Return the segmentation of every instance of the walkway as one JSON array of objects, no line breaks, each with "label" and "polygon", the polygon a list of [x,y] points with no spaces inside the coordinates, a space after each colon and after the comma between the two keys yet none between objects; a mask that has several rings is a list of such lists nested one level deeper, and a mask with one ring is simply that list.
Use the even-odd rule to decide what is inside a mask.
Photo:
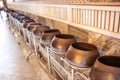
[{"label": "walkway", "polygon": [[34,62],[32,63],[34,63],[32,67],[36,68],[38,70],[34,71],[34,70],[27,62],[26,64],[25,56],[23,54],[22,50],[16,41],[13,35],[6,24],[4,23],[6,22],[2,21],[1,17],[0,19],[0,80],[47,80],[51,80],[49,79],[48,78],[49,78],[47,75],[47,79],[46,78],[45,79],[46,75],[44,76],[40,74],[42,74],[45,73],[43,69],[41,68],[37,62],[38,61]]}]

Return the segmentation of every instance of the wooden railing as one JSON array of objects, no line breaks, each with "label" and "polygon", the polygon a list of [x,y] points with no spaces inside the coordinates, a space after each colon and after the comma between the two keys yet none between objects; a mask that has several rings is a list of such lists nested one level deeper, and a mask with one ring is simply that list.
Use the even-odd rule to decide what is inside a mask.
[{"label": "wooden railing", "polygon": [[118,0],[13,0],[16,2],[25,2],[25,1],[30,3],[31,1],[32,3],[37,1],[38,2],[39,2],[43,4],[62,4],[66,5],[67,3],[67,5],[74,4],[91,4],[100,5],[98,4],[102,5],[100,4],[105,5],[120,5],[120,1]]},{"label": "wooden railing", "polygon": [[[71,16],[72,16],[70,20],[71,20],[70,22],[74,25],[80,26],[81,24],[81,28],[82,28],[93,31],[104,34],[108,34],[107,35],[115,37],[120,38],[120,36],[117,35],[118,34],[120,35],[120,7],[100,6],[71,6]],[[114,35],[112,35],[112,33],[117,33]]]},{"label": "wooden railing", "polygon": [[120,39],[120,7],[118,6],[101,6],[85,5],[59,5],[47,4],[31,3],[32,4],[26,3],[12,3],[8,5],[9,7],[14,9],[23,11],[31,13],[47,18],[62,22],[73,26],[88,30],[92,31],[106,35],[114,37]]}]

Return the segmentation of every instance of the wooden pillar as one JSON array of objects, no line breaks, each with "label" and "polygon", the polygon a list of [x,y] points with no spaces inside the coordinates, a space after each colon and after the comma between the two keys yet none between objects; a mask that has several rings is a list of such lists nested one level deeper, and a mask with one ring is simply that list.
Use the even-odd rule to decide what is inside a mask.
[{"label": "wooden pillar", "polygon": [[3,6],[6,7],[7,7],[7,3],[6,0],[2,0],[3,2]]}]

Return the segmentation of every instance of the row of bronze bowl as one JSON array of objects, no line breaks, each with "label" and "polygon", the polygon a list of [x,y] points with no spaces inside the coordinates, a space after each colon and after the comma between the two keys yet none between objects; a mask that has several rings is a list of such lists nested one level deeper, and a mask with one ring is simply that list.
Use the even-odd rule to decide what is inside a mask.
[{"label": "row of bronze bowl", "polygon": [[75,36],[67,34],[58,34],[56,35],[55,35],[53,39],[51,41],[50,48],[57,53],[57,52],[61,52],[61,55],[64,51],[65,52],[64,56],[67,61],[71,64],[75,66],[83,68],[84,66],[84,68],[87,67],[91,67],[98,56],[99,54],[96,46],[93,45],[88,43],[80,42],[76,42]]},{"label": "row of bronze bowl", "polygon": [[25,17],[21,16],[21,18],[19,17],[21,21],[22,22],[24,23],[23,27],[28,29],[30,31],[34,32],[34,34],[38,34],[38,32],[41,36],[41,44],[43,44],[49,46],[50,46],[51,49],[56,52],[67,52],[64,55],[66,60],[72,65],[81,68],[85,68],[92,67],[92,69],[90,73],[90,80],[120,80],[120,57],[114,56],[102,56],[98,57],[99,55],[99,51],[98,53],[97,47],[91,44],[82,42],[76,42],[76,40],[74,36],[67,34],[61,34],[61,32],[59,30],[55,29],[47,29],[49,28],[43,29],[44,27],[40,24],[34,22],[34,20],[31,20],[27,18],[25,20]]},{"label": "row of bronze bowl", "polygon": [[[75,38],[74,37],[74,36],[67,34],[59,34],[59,33],[55,35],[51,41],[51,38],[50,38],[51,43],[50,45],[51,49],[57,52],[62,52],[66,51],[65,56],[65,58],[68,62],[69,63],[73,66],[75,66],[81,68],[85,68],[92,67],[91,73],[90,75],[90,79],[93,80],[119,80],[120,78],[120,57],[112,56],[102,56],[98,57],[99,55],[99,51],[98,53],[97,47],[91,44],[82,42],[76,42]],[[51,34],[46,34],[49,35]],[[47,38],[48,39],[49,41],[49,38]],[[48,32],[50,32],[49,30]]]}]

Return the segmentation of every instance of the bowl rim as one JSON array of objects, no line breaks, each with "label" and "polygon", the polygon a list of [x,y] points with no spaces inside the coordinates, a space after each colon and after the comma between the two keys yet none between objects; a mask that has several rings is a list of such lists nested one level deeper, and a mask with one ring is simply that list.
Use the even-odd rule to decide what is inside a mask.
[{"label": "bowl rim", "polygon": [[[113,66],[105,64],[99,61],[100,58],[102,57],[106,58],[104,57],[119,57],[120,58],[119,56],[113,56],[109,55],[105,55],[103,56],[99,56],[96,60],[94,64],[93,68],[98,68],[99,66],[99,69],[103,70],[109,72],[117,74],[119,73],[120,75],[120,67]],[[108,71],[108,70],[109,70],[110,71]]]}]

